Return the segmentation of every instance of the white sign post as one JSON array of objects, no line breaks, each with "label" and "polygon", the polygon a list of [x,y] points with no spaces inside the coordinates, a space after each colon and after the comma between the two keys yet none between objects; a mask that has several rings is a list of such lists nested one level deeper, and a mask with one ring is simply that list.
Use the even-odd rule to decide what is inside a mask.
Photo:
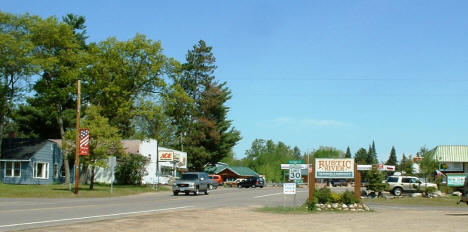
[{"label": "white sign post", "polygon": [[108,158],[109,166],[109,167],[111,170],[111,195],[113,192],[113,185],[115,172],[115,168],[117,164],[116,159],[116,157],[114,156],[112,156]]},{"label": "white sign post", "polygon": [[285,195],[294,195],[294,207],[296,204],[296,183],[284,183],[283,186],[283,208],[285,208]]}]

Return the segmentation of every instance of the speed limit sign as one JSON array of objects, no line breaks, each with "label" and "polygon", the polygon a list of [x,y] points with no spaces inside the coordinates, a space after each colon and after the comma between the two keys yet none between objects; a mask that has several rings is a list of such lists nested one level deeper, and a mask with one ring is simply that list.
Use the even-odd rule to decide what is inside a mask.
[{"label": "speed limit sign", "polygon": [[289,179],[292,180],[302,179],[301,173],[301,169],[289,169]]}]

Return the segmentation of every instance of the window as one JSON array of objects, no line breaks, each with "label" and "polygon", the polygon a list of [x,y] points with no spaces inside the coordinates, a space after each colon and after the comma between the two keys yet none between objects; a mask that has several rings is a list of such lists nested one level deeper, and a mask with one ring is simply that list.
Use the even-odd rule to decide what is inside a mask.
[{"label": "window", "polygon": [[6,164],[6,168],[5,175],[7,177],[20,177],[21,171],[20,173],[21,167],[21,163],[19,162],[8,162],[7,160]]},{"label": "window", "polygon": [[411,183],[412,178],[402,178],[402,183]]},{"label": "window", "polygon": [[398,182],[398,177],[388,177],[387,180],[387,182]]},{"label": "window", "polygon": [[34,165],[34,178],[48,179],[49,177],[48,173],[49,169],[49,163],[36,162]]}]

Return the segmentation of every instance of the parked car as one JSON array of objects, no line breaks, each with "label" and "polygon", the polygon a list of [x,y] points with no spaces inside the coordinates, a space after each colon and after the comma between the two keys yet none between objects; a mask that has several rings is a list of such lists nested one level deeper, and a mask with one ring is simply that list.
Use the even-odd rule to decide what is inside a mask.
[{"label": "parked car", "polygon": [[426,190],[427,188],[432,187],[436,189],[437,189],[437,185],[433,183],[426,183],[422,181],[417,177],[411,176],[389,176],[386,181],[386,182],[389,186],[390,191],[396,196],[400,196],[403,192],[421,192]]},{"label": "parked car", "polygon": [[209,175],[209,178],[214,182],[214,186],[215,188],[219,186],[223,185],[223,180],[221,176],[219,175]]},{"label": "parked car", "polygon": [[461,202],[465,202],[468,206],[468,174],[465,178],[463,190],[462,195],[460,201]]},{"label": "parked car", "polygon": [[346,179],[333,179],[331,182],[332,186],[335,187],[347,187],[348,183]]},{"label": "parked car", "polygon": [[265,186],[265,182],[263,178],[262,177],[254,176],[255,177],[250,177],[238,183],[238,188],[246,187],[245,188],[251,187],[253,188],[258,187],[262,188]]},{"label": "parked car", "polygon": [[180,179],[175,181],[172,187],[173,193],[176,197],[177,196],[179,192],[184,192],[186,196],[187,194],[188,196],[190,192],[193,192],[197,196],[200,192],[204,192],[208,196],[209,192],[212,183],[208,176],[208,174],[204,172],[188,172],[182,174]]}]

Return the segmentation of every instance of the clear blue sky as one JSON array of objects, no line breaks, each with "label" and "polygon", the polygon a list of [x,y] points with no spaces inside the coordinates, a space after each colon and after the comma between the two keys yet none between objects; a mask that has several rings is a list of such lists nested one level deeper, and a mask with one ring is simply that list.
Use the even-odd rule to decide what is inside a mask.
[{"label": "clear blue sky", "polygon": [[421,146],[451,145],[468,144],[468,1],[296,1],[116,1],[2,1],[0,11],[62,17],[68,13],[83,15],[87,20],[89,41],[100,41],[112,35],[124,41],[139,33],[145,34],[152,39],[161,41],[166,55],[183,61],[186,53],[200,38],[213,46],[218,68],[215,74],[218,80],[226,81],[233,94],[229,116],[236,128],[241,131],[243,139],[234,149],[237,157],[241,159],[255,138],[270,139],[298,147],[304,152],[322,146],[332,146],[344,151],[349,145],[353,154],[361,147],[367,148],[374,139],[379,160],[386,160],[393,144],[400,159],[402,153],[415,154]]}]

